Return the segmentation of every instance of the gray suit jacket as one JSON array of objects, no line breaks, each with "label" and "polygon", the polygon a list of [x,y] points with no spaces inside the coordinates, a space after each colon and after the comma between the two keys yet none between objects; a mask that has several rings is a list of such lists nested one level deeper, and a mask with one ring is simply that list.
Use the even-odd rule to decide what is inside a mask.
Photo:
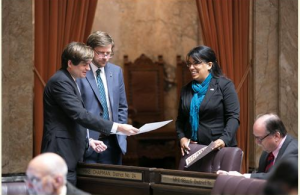
[{"label": "gray suit jacket", "polygon": [[[112,112],[112,121],[115,122],[125,124],[127,123],[128,115],[128,107],[126,97],[123,75],[122,70],[120,67],[108,62],[105,67],[105,72],[108,90],[108,94],[110,103],[110,107]],[[93,72],[91,67],[91,71],[87,72],[86,78],[82,79],[77,79],[77,82],[80,89],[82,98],[85,105],[88,111],[98,116],[102,117],[103,113],[103,109],[100,100],[99,90],[97,86]],[[127,150],[127,141],[125,135],[110,135],[112,136],[116,136],[119,146],[123,154],[125,154]],[[97,140],[99,137],[99,132],[93,131],[90,128],[90,137]],[[88,156],[92,154],[93,151],[90,147],[84,156]]]},{"label": "gray suit jacket", "polygon": [[274,165],[273,165],[268,173],[264,173],[265,168],[268,155],[268,153],[264,151],[261,156],[259,162],[259,166],[258,171],[257,173],[253,173],[251,174],[251,178],[266,179],[269,177],[276,168],[277,165],[281,163],[279,162],[284,159],[290,158],[293,160],[297,160],[298,162],[298,141],[291,136],[289,135],[287,135],[286,139],[283,144],[279,151],[279,152]]}]

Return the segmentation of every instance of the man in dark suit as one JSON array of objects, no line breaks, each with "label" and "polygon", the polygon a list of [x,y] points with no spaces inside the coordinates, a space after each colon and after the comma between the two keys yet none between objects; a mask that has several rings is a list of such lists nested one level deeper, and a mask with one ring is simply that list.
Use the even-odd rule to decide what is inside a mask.
[{"label": "man in dark suit", "polygon": [[[99,88],[99,82],[103,83],[105,97],[108,114],[108,120],[119,123],[127,123],[128,108],[127,103],[122,69],[118,66],[108,62],[113,55],[114,42],[111,36],[107,32],[96,31],[89,36],[87,40],[87,45],[93,49],[95,53],[94,57],[90,66],[91,70],[87,72],[86,78],[82,79],[76,79],[81,92],[82,98],[87,110],[91,113],[105,118],[104,109]],[[90,140],[102,140],[107,147],[107,149],[100,153],[95,152],[91,146],[85,154],[84,162],[89,163],[115,164],[120,165],[122,164],[122,154],[126,154],[127,144],[126,135],[112,135],[106,136],[96,131],[89,129],[89,136]],[[100,81],[96,77],[100,76]],[[97,75],[97,71],[99,71],[99,75]]]},{"label": "man in dark suit", "polygon": [[58,155],[54,153],[43,153],[32,159],[28,165],[26,172],[27,177],[25,181],[28,188],[30,194],[41,194],[64,195],[88,195],[89,193],[84,192],[78,189],[67,181],[66,177],[68,169],[65,161]]},{"label": "man in dark suit", "polygon": [[[77,163],[83,160],[83,155],[88,145],[87,136],[87,129],[93,129],[100,132],[104,135],[108,135],[111,133],[121,132],[127,135],[137,134],[138,130],[130,125],[116,123],[104,119],[98,115],[94,115],[88,112],[85,107],[81,97],[80,92],[75,80],[79,78],[84,78],[90,69],[89,65],[94,56],[94,51],[83,43],[71,42],[64,50],[62,54],[62,68],[53,75],[49,80],[44,90],[44,128],[41,152],[53,152],[59,154],[66,162],[68,166],[68,180],[74,184],[76,184],[76,169]],[[104,151],[100,141],[93,143],[96,145],[95,150],[98,152]]]},{"label": "man in dark suit", "polygon": [[286,159],[291,159],[297,162],[298,160],[298,141],[288,134],[283,123],[277,115],[273,114],[264,114],[266,115],[259,116],[255,122],[253,128],[253,134],[257,144],[263,149],[263,153],[262,153],[259,161],[259,165],[257,173],[245,174],[241,174],[237,172],[233,171],[234,172],[219,171],[216,173],[221,174],[225,174],[249,177],[254,178],[263,179],[267,179],[276,168],[276,165],[279,164],[281,160]]}]

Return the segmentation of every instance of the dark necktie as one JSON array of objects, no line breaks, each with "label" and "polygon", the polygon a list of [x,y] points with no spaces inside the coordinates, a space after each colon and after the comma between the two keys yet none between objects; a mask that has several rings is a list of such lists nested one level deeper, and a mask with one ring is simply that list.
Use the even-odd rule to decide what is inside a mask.
[{"label": "dark necktie", "polygon": [[269,154],[267,158],[267,161],[265,170],[266,174],[273,165],[274,163],[274,156],[272,152],[270,153]]},{"label": "dark necktie", "polygon": [[109,120],[109,114],[107,104],[105,91],[104,86],[102,80],[100,76],[100,71],[101,73],[100,67],[96,72],[96,77],[99,91],[100,95],[100,102],[102,106],[103,110],[103,118]]}]

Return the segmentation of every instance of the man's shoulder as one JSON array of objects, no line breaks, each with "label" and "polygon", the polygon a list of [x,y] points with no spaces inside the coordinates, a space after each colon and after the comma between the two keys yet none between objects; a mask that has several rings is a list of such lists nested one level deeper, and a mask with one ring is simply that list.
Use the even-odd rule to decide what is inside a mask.
[{"label": "man's shoulder", "polygon": [[284,145],[287,144],[287,147],[298,151],[298,140],[292,136],[288,134],[286,138],[285,143],[283,143]]},{"label": "man's shoulder", "polygon": [[44,89],[45,93],[49,92],[56,88],[61,88],[63,86],[69,86],[66,88],[74,87],[73,84],[74,81],[71,76],[68,72],[67,70],[58,70],[48,81]]},{"label": "man's shoulder", "polygon": [[108,62],[106,66],[107,66],[107,68],[112,70],[119,71],[123,69],[118,65],[114,64],[110,62]]},{"label": "man's shoulder", "polygon": [[67,70],[63,70],[62,69],[58,70],[52,77],[51,76],[48,82],[51,82],[61,80],[69,80],[68,73],[68,71]]}]

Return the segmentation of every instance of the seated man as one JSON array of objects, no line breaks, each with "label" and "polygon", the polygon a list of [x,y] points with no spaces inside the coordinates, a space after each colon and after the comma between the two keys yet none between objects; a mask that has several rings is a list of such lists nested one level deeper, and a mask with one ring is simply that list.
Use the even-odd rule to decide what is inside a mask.
[{"label": "seated man", "polygon": [[259,167],[257,173],[247,174],[242,174],[238,172],[234,171],[227,172],[220,170],[216,174],[222,174],[233,175],[262,179],[267,179],[272,171],[273,165],[277,165],[281,160],[288,158],[292,159],[298,163],[298,141],[291,136],[287,134],[287,132],[283,123],[277,115],[273,114],[264,114],[266,115],[259,116],[255,122],[253,126],[253,134],[257,144],[264,150],[260,158],[259,163]]},{"label": "seated man", "polygon": [[58,155],[54,153],[44,153],[39,155],[30,161],[26,171],[26,177],[27,175],[26,183],[30,194],[36,194],[41,195],[45,194],[50,195],[87,195],[89,194],[78,189],[68,182],[66,178],[68,170],[66,162]]}]

